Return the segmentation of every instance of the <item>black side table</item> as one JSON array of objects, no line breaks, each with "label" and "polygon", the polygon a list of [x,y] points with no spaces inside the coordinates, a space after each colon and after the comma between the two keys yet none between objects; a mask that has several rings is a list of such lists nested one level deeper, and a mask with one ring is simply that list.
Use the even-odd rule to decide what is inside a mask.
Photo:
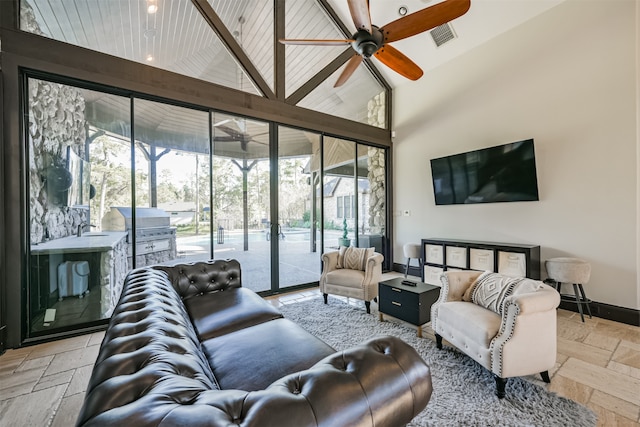
[{"label": "black side table", "polygon": [[411,324],[417,326],[417,336],[422,338],[422,326],[430,321],[430,314],[431,306],[439,299],[440,287],[420,282],[417,282],[415,287],[402,284],[403,278],[399,277],[385,281],[379,282],[379,315],[380,321],[384,321],[383,313]]}]

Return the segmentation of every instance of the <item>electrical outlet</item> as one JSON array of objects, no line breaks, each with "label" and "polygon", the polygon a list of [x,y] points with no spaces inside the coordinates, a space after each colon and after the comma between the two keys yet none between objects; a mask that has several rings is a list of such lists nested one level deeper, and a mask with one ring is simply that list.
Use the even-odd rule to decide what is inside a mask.
[{"label": "electrical outlet", "polygon": [[410,216],[411,214],[410,210],[403,210],[403,216]]}]

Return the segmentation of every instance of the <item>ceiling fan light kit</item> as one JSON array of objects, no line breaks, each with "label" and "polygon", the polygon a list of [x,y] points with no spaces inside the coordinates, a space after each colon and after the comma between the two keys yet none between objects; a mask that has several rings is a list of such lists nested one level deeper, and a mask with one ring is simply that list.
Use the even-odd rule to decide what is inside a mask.
[{"label": "ceiling fan light kit", "polygon": [[353,40],[351,44],[354,49],[358,54],[368,58],[372,55],[382,46],[384,37],[382,33],[378,27],[372,26],[371,33],[364,30],[359,30],[352,36]]},{"label": "ceiling fan light kit", "polygon": [[423,70],[409,58],[389,44],[433,29],[442,25],[465,14],[470,9],[470,0],[448,0],[407,15],[408,9],[403,5],[397,11],[402,17],[381,27],[371,24],[369,0],[347,0],[351,17],[356,27],[356,31],[351,39],[337,40],[280,39],[280,43],[295,45],[340,45],[350,43],[355,52],[354,56],[348,61],[334,87],[343,85],[355,71],[364,58],[369,58],[373,55],[385,65],[408,79],[417,80],[423,75]]}]

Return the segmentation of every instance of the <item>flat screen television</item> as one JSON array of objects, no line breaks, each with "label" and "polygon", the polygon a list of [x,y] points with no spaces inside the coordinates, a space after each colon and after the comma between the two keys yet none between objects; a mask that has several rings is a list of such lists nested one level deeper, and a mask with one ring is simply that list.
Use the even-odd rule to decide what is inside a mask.
[{"label": "flat screen television", "polygon": [[431,159],[431,168],[434,192],[436,205],[504,202],[523,201],[539,201],[534,146],[533,138],[511,143],[439,158]]},{"label": "flat screen television", "polygon": [[71,177],[71,185],[67,192],[67,206],[78,208],[89,208],[90,192],[90,163],[77,155],[74,152],[70,147],[67,147],[67,168]]}]

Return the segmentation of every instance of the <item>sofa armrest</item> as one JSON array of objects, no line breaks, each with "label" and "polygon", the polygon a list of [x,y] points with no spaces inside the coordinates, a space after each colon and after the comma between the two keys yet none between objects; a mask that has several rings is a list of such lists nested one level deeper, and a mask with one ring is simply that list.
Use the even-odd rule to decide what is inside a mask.
[{"label": "sofa armrest", "polygon": [[374,252],[374,254],[367,259],[366,264],[366,270],[373,268],[378,265],[381,265],[384,260],[384,256],[380,253]]},{"label": "sofa armrest", "polygon": [[[365,274],[364,283],[366,284],[375,283],[377,288],[377,284],[382,278],[382,263],[384,260],[384,256],[379,253],[375,253],[367,259],[365,266]],[[375,295],[377,295],[377,289],[376,290]]]},{"label": "sofa armrest", "polygon": [[559,306],[560,300],[560,295],[556,290],[545,284],[541,284],[541,288],[535,291],[511,295],[504,300],[508,304],[516,304],[519,308],[519,312],[522,314],[526,314],[546,311],[555,309]]},{"label": "sofa armrest", "polygon": [[249,393],[242,412],[246,417],[238,424],[245,426],[271,425],[275,426],[294,425],[299,427],[312,426],[345,426],[349,425],[398,427],[405,425],[426,407],[432,392],[431,376],[429,367],[413,348],[398,338],[387,336],[375,338],[359,346],[328,356],[307,370],[286,376],[274,383],[265,390]]},{"label": "sofa armrest", "polygon": [[323,274],[327,273],[336,269],[337,268],[339,253],[338,251],[334,251],[330,252],[322,253],[323,269]]},{"label": "sofa armrest", "polygon": [[525,375],[550,369],[555,365],[557,347],[556,332],[557,315],[556,310],[560,302],[560,295],[556,290],[547,285],[542,284],[539,289],[512,295],[506,298],[499,333],[493,338],[490,347],[492,353],[491,364],[491,371],[502,378]]}]

